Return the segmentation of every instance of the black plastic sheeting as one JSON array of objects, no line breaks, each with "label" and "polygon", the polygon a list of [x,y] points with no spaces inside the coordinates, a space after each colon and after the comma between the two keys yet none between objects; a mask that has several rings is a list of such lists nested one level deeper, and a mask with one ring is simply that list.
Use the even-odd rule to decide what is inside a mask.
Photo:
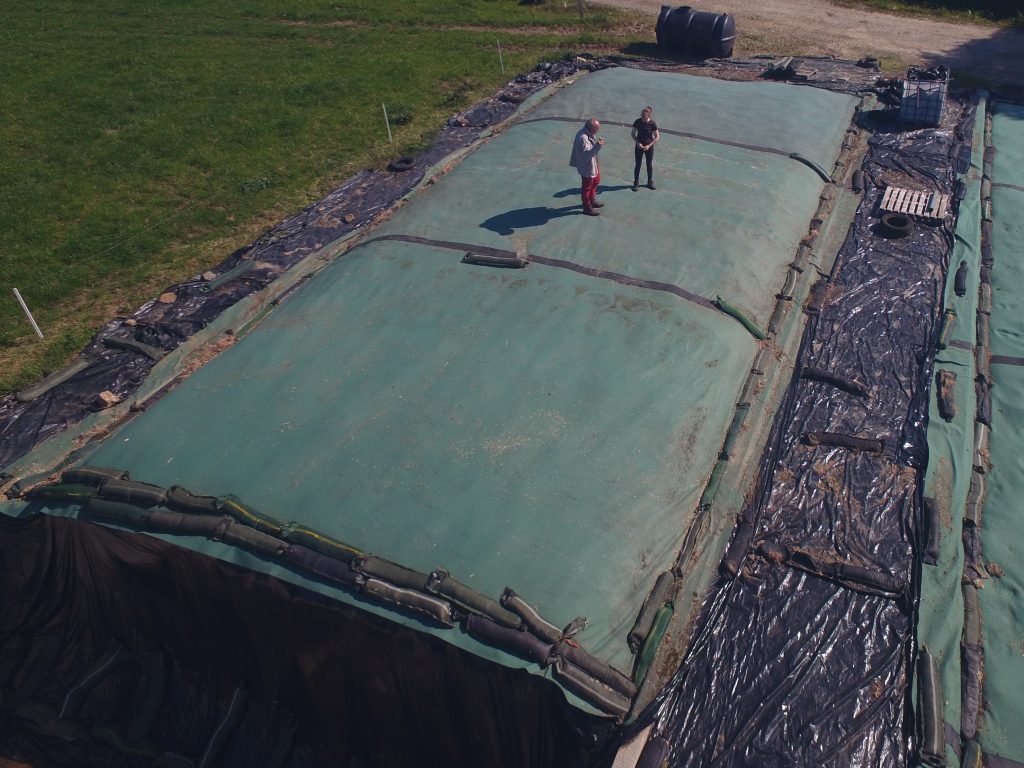
[{"label": "black plastic sheeting", "polygon": [[613,735],[612,721],[588,715],[569,704],[556,684],[534,675],[487,661],[436,638],[262,575],[150,537],[60,517],[33,515],[22,519],[0,518],[0,753],[39,767],[217,766],[221,768],[455,767],[587,766]]},{"label": "black plastic sheeting", "polygon": [[[927,456],[926,435],[930,379],[943,308],[943,290],[953,242],[953,217],[930,226],[919,221],[910,237],[889,240],[877,225],[883,183],[953,193],[956,169],[970,146],[974,107],[968,106],[957,128],[902,133],[878,117],[865,161],[865,195],[830,277],[822,279],[807,305],[808,320],[794,374],[763,455],[754,499],[740,516],[752,523],[743,565],[735,579],[719,578],[702,608],[685,660],[672,680],[626,734],[649,725],[670,744],[668,766],[908,765],[916,747],[910,693],[919,572],[921,487]],[[881,454],[808,441],[807,434],[823,432],[881,441]],[[807,367],[867,386],[868,398],[817,377],[801,377]]]},{"label": "black plastic sheeting", "polygon": [[428,150],[413,159],[411,169],[398,172],[367,170],[354,176],[322,200],[294,215],[211,269],[222,276],[247,261],[253,262],[253,268],[212,290],[201,278],[167,288],[177,297],[170,305],[151,300],[128,318],[118,318],[106,324],[81,353],[96,361],[90,367],[31,402],[21,403],[13,395],[0,400],[0,471],[43,441],[103,407],[96,401],[99,392],[108,391],[123,400],[138,389],[155,362],[137,351],[110,348],[104,341],[110,337],[131,339],[170,352],[228,308],[250,294],[256,293],[311,253],[366,225],[419,183],[427,170],[452,152],[475,143],[481,131],[510,117],[524,98],[551,83],[584,69],[593,70],[615,65],[610,60],[569,57],[563,61],[542,64],[532,72],[520,75],[500,92],[450,119]]}]

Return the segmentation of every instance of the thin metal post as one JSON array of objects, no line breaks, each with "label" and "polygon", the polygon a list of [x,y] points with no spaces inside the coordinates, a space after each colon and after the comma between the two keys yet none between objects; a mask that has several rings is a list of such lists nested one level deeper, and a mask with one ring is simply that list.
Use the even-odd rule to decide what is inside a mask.
[{"label": "thin metal post", "polygon": [[28,307],[17,288],[13,288],[13,292],[17,300],[38,337],[42,340],[44,336],[34,318]]},{"label": "thin metal post", "polygon": [[389,143],[393,143],[393,140],[386,108],[386,107],[382,102],[382,107],[384,115],[385,122],[389,139]]},{"label": "thin metal post", "polygon": [[496,40],[499,59],[499,63],[501,68],[501,72],[504,76],[505,72],[500,44],[500,40]]}]

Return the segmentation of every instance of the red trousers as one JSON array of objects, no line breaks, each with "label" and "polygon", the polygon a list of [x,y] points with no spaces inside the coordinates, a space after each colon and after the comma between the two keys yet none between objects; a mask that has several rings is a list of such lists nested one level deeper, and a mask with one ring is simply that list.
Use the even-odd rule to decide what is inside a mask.
[{"label": "red trousers", "polygon": [[596,190],[597,186],[600,181],[600,172],[597,176],[591,177],[582,177],[582,187],[581,191],[582,203],[585,209],[593,207],[596,197]]}]

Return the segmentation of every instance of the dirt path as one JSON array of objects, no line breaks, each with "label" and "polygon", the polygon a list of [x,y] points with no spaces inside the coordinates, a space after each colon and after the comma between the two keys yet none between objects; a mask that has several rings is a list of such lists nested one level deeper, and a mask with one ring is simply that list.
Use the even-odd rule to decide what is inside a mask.
[{"label": "dirt path", "polygon": [[[966,85],[978,85],[978,78],[990,81],[992,87],[1014,93],[1024,93],[1024,30],[1003,28],[985,24],[952,23],[898,16],[839,5],[823,0],[690,0],[689,5],[697,11],[731,14],[738,30],[734,56],[743,57],[764,54],[791,55],[825,55],[854,60],[867,56],[878,57],[889,74],[897,74],[911,64],[928,66],[943,64]],[[651,36],[662,4],[661,0],[596,0],[603,3],[651,13]]]}]

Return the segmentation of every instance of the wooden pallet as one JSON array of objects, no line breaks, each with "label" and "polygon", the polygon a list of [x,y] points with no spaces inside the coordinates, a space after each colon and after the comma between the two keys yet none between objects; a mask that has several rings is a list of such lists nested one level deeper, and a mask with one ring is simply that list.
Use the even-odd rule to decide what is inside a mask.
[{"label": "wooden pallet", "polygon": [[880,206],[882,211],[901,213],[912,216],[935,219],[943,219],[949,206],[950,196],[942,193],[925,191],[916,191],[898,187],[888,186],[885,191]]}]

